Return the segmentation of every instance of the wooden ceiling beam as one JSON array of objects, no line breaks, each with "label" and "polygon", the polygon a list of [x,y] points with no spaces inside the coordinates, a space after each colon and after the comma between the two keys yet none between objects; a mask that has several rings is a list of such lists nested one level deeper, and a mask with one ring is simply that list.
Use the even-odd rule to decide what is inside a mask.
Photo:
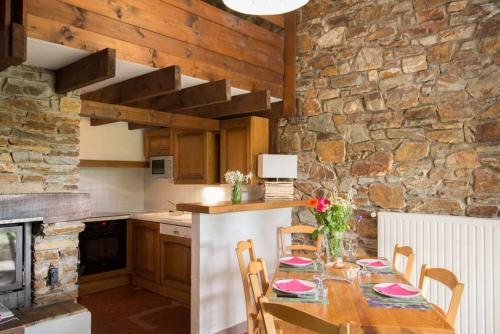
[{"label": "wooden ceiling beam", "polygon": [[135,102],[127,104],[129,106],[140,108],[150,109],[162,111],[178,110],[200,106],[211,105],[217,103],[226,102],[231,100],[231,87],[228,80],[221,80],[210,82],[182,89],[179,91],[145,100]]},{"label": "wooden ceiling beam", "polygon": [[112,121],[100,119],[95,119],[91,118],[90,121],[90,125],[93,126],[99,126],[108,124],[113,123],[115,123],[115,121]]},{"label": "wooden ceiling beam", "polygon": [[122,121],[142,125],[166,127],[172,127],[182,129],[200,129],[214,131],[220,130],[220,122],[217,120],[172,113],[131,107],[85,100],[82,100],[81,110],[80,115],[87,117],[112,121]]},{"label": "wooden ceiling beam", "polygon": [[117,83],[88,93],[82,94],[81,99],[103,103],[122,104],[126,104],[142,100],[151,98],[180,90],[181,86],[181,77],[180,68],[174,65]]},{"label": "wooden ceiling beam", "polygon": [[27,19],[26,0],[4,0],[0,2],[0,72],[10,66],[15,66],[21,64],[26,60],[27,54]]},{"label": "wooden ceiling beam", "polygon": [[114,77],[116,69],[116,50],[109,48],[107,48],[87,56],[71,64],[56,70],[56,82],[55,89],[57,93],[63,94]]},{"label": "wooden ceiling beam", "polygon": [[208,106],[197,107],[181,110],[174,110],[171,112],[187,115],[216,119],[221,118],[227,118],[238,117],[258,112],[262,112],[269,111],[271,107],[270,96],[269,90],[262,90],[264,91],[253,92],[235,96],[232,97],[230,101]]}]

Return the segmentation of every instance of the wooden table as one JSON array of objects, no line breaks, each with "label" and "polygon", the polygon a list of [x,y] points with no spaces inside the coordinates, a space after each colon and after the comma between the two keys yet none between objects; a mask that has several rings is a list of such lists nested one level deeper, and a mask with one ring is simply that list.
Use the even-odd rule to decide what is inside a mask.
[{"label": "wooden table", "polygon": [[[436,310],[389,309],[369,307],[358,285],[357,281],[352,284],[344,281],[330,280],[324,280],[328,290],[329,304],[283,303],[322,318],[336,324],[348,322],[352,324],[352,333],[375,333],[379,334],[406,333],[439,334],[456,332]],[[397,282],[408,283],[402,275],[372,274],[369,281],[364,281],[368,283]],[[312,279],[315,274],[309,273],[287,272],[279,271],[279,266],[272,280],[296,278],[305,279]],[[272,285],[270,285],[267,296],[272,292]]]}]

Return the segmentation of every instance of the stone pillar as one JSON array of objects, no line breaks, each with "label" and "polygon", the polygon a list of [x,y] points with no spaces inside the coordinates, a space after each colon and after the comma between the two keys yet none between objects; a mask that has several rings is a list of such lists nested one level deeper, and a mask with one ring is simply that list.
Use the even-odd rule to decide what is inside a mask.
[{"label": "stone pillar", "polygon": [[[77,270],[78,258],[78,234],[84,230],[85,225],[78,221],[47,224],[45,223],[33,225],[33,269],[32,284],[33,306],[37,306],[64,301],[75,301],[78,294],[78,288],[77,284],[78,274]],[[59,268],[59,280],[53,289],[49,284],[48,279],[49,265]]]}]

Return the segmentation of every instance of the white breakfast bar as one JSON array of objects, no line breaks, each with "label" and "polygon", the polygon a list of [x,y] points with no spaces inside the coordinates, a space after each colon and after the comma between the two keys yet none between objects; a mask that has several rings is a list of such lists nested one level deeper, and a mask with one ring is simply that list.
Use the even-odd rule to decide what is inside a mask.
[{"label": "white breakfast bar", "polygon": [[230,202],[224,202],[212,204],[203,203],[185,204],[177,204],[177,210],[192,212],[191,255],[191,334],[233,333],[241,332],[240,328],[245,329],[246,315],[245,302],[240,273],[237,261],[235,249],[239,240],[253,239],[257,257],[265,259],[270,275],[272,274],[276,266],[278,255],[278,227],[291,225],[292,207],[305,206],[305,201],[275,200],[271,201],[247,201],[233,206]]}]

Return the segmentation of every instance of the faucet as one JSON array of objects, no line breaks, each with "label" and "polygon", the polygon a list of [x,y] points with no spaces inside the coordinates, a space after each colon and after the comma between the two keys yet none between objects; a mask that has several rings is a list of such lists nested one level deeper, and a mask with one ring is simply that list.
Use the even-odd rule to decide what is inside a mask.
[{"label": "faucet", "polygon": [[166,202],[172,206],[173,206],[173,210],[168,210],[171,212],[175,212],[176,210],[176,203],[173,202],[169,200],[166,200]]}]

